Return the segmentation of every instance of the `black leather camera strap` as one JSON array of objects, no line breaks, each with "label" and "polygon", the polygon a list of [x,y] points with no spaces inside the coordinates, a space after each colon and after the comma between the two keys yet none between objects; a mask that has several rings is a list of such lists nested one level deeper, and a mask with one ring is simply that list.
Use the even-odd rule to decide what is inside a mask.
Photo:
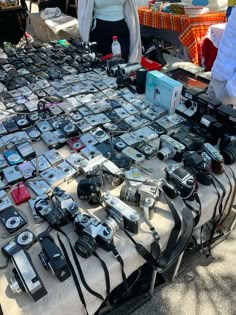
[{"label": "black leather camera strap", "polygon": [[234,180],[234,188],[232,190],[231,200],[228,208],[228,211],[224,217],[221,221],[220,224],[222,225],[225,221],[226,219],[230,214],[232,210],[233,204],[235,199],[236,193],[236,177],[235,173],[231,167],[229,166],[226,167],[231,171],[233,180]]},{"label": "black leather camera strap", "polygon": [[136,242],[132,236],[131,236],[127,230],[122,228],[122,229],[124,232],[133,243],[134,244],[137,251],[145,260],[146,261],[155,269],[157,268],[157,261],[147,249],[141,244]]},{"label": "black leather camera strap", "polygon": [[76,273],[72,264],[70,260],[67,252],[64,245],[59,236],[59,234],[57,234],[59,242],[66,260],[70,270],[76,287],[81,301],[84,307],[86,314],[87,315],[88,315],[87,307],[82,290],[80,286],[79,281],[77,277]]},{"label": "black leather camera strap", "polygon": [[112,246],[112,252],[117,260],[120,264],[121,265],[121,269],[122,277],[126,291],[128,291],[128,284],[124,269],[124,262],[122,258],[117,250],[115,246]]},{"label": "black leather camera strap", "polygon": [[106,264],[102,258],[95,252],[94,251],[93,255],[100,260],[102,266],[104,271],[106,284],[106,288],[107,296],[109,296],[110,292],[110,277],[108,269]]},{"label": "black leather camera strap", "polygon": [[[222,217],[224,212],[223,201],[226,194],[226,192],[225,188],[218,179],[214,176],[212,178],[213,187],[214,186],[217,192],[218,197],[217,200],[212,218],[214,220],[216,219],[217,215],[217,209],[219,204],[219,217],[215,222],[211,231],[210,238],[208,242],[208,252],[207,256],[210,256],[211,254],[211,246],[214,236],[215,231]],[[222,191],[222,196],[220,193],[216,185],[216,182]]]},{"label": "black leather camera strap", "polygon": [[[81,280],[83,285],[89,293],[90,293],[101,300],[104,301],[104,300],[103,296],[90,288],[86,281],[84,277],[83,272],[78,259],[77,256],[77,255],[68,237],[62,230],[58,228],[57,231],[61,233],[65,236],[69,243],[72,254]],[[61,240],[58,233],[58,239],[59,241],[66,259],[68,258],[69,262],[70,261],[64,245]],[[70,264],[71,266],[71,261],[69,264],[67,260],[68,265]],[[78,278],[77,281],[78,283]],[[82,303],[84,304],[83,301]],[[63,251],[65,250],[65,252]],[[64,247],[64,250],[63,249]],[[66,257],[67,255],[67,258]]]},{"label": "black leather camera strap", "polygon": [[202,206],[201,201],[197,193],[195,193],[197,192],[193,193],[194,198],[197,203],[198,203],[199,207],[200,208],[196,209],[191,205],[190,205],[185,201],[186,206],[193,212],[196,214],[195,221],[195,222],[194,226],[196,227],[200,220],[202,212]]},{"label": "black leather camera strap", "polygon": [[165,268],[168,264],[168,262],[172,254],[174,248],[177,243],[180,231],[181,231],[182,226],[182,222],[180,217],[171,199],[163,192],[162,193],[170,209],[172,215],[174,219],[175,224],[172,230],[166,247],[164,251],[161,255],[159,259],[158,267],[163,268]]}]

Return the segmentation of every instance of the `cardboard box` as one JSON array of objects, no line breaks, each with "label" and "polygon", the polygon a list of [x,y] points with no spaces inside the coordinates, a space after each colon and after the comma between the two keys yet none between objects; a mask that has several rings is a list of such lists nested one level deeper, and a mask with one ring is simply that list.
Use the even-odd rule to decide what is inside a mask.
[{"label": "cardboard box", "polygon": [[170,114],[175,112],[176,105],[180,103],[181,99],[181,94],[183,86],[181,83],[156,70],[147,73],[146,84],[146,90],[145,95],[146,99],[154,105],[159,106],[169,111]]}]

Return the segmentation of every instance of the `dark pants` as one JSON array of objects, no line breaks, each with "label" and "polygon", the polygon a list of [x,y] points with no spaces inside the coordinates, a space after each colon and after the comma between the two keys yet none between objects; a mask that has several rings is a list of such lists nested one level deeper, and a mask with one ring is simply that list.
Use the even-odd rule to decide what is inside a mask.
[{"label": "dark pants", "polygon": [[111,53],[112,37],[112,36],[116,35],[121,46],[122,56],[126,62],[128,61],[130,41],[130,36],[128,28],[126,23],[125,20],[115,21],[109,22],[111,21],[105,21],[97,19],[96,21],[96,25],[95,29],[90,32],[90,41],[92,42],[94,41],[98,43],[97,48],[97,52],[103,55],[104,56]]}]

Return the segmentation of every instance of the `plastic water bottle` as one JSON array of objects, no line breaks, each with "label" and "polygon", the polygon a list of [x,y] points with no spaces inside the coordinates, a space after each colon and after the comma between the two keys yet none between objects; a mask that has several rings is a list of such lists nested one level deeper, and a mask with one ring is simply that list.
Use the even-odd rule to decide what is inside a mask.
[{"label": "plastic water bottle", "polygon": [[119,42],[117,38],[117,36],[113,36],[112,39],[113,40],[111,48],[112,49],[112,53],[113,57],[120,58],[121,58],[121,47]]}]

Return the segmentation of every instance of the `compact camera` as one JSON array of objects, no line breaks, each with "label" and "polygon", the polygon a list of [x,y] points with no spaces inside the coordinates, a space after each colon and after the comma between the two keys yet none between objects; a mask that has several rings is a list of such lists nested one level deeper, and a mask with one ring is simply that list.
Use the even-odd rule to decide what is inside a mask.
[{"label": "compact camera", "polygon": [[19,213],[15,207],[11,206],[9,207],[0,213],[0,220],[6,229],[10,234],[14,233],[21,229],[23,226],[27,224],[27,223],[23,216]]},{"label": "compact camera", "polygon": [[5,245],[2,247],[2,251],[7,257],[11,257],[16,253],[22,249],[28,250],[37,240],[36,236],[30,231],[30,230],[26,229],[16,236]]},{"label": "compact camera", "polygon": [[113,247],[113,232],[110,228],[106,226],[96,219],[86,214],[80,214],[75,217],[74,224],[74,228],[79,237],[75,244],[75,249],[78,254],[85,258],[89,257],[94,253],[98,246],[102,248],[107,251],[111,251]]},{"label": "compact camera", "polygon": [[38,235],[38,239],[42,247],[42,251],[39,255],[40,260],[42,264],[46,270],[51,270],[54,275],[58,278],[60,282],[62,282],[69,278],[71,274],[69,268],[65,259],[60,249],[55,243],[53,237],[49,234],[50,233],[46,231],[44,232],[43,232]]},{"label": "compact camera", "polygon": [[47,292],[36,270],[33,265],[32,261],[29,254],[23,249],[15,253],[11,258],[14,267],[13,272],[14,276],[10,278],[9,284],[11,289],[13,293],[20,293],[25,290],[28,294],[35,302],[47,294]]},{"label": "compact camera", "polygon": [[185,150],[185,146],[179,142],[167,135],[161,135],[160,138],[160,147],[158,152],[157,155],[158,158],[163,161],[168,159],[172,159],[178,162],[180,162],[182,159],[183,154]]}]

